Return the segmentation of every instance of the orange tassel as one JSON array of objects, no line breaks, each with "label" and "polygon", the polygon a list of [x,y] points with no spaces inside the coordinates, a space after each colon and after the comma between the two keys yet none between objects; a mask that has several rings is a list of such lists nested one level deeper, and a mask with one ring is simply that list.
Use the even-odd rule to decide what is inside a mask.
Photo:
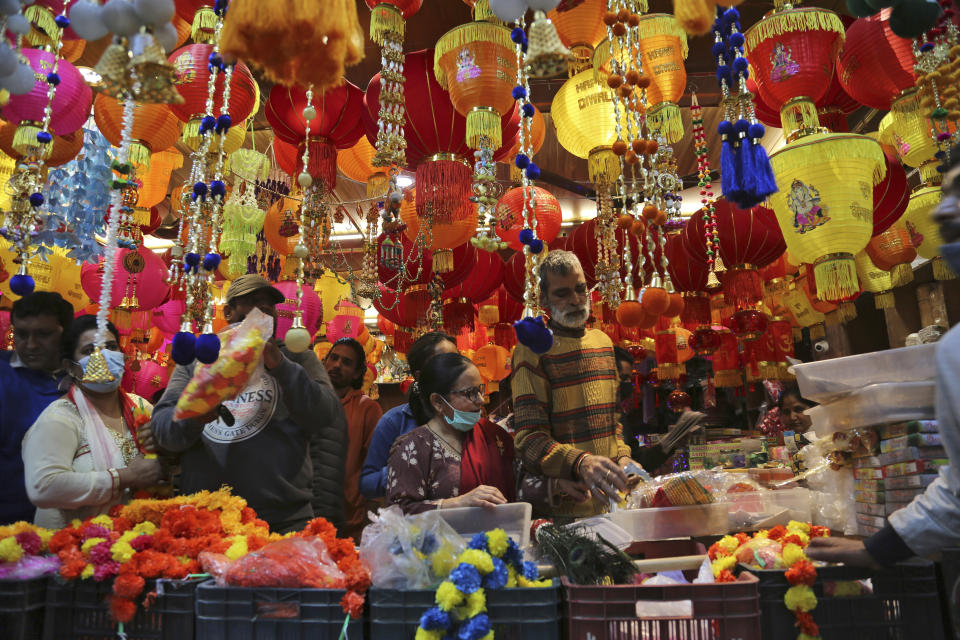
[{"label": "orange tassel", "polygon": [[696,36],[704,35],[711,31],[715,13],[715,2],[711,0],[674,0],[674,10],[675,16],[680,25],[688,34]]}]

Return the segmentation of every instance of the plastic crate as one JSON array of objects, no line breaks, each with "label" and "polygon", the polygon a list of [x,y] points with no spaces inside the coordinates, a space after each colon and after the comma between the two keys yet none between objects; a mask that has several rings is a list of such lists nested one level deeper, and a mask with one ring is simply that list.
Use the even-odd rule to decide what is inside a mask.
[{"label": "plastic crate", "polygon": [[948,636],[960,640],[960,548],[944,549],[941,555],[942,596],[941,601],[947,613],[946,623],[949,627]]},{"label": "plastic crate", "polygon": [[[497,640],[555,640],[560,637],[560,587],[556,581],[553,587],[535,588],[514,588],[487,592],[487,609]],[[435,590],[402,590],[370,589],[368,596],[370,607],[370,640],[413,640],[422,613],[434,605]]]},{"label": "plastic crate", "polygon": [[[573,585],[564,577],[563,582],[566,593],[567,640],[640,640],[681,638],[685,640],[761,640],[758,579],[745,571],[737,582],[709,584],[689,584],[658,586],[627,585],[597,586]],[[641,617],[643,607],[650,611],[650,603],[673,603],[685,609],[684,613],[675,617]],[[795,636],[762,636],[772,638],[787,638]]]},{"label": "plastic crate", "polygon": [[712,503],[712,504],[658,508],[630,509],[620,509],[611,513],[610,519],[629,533],[635,541],[661,540],[670,538],[697,537],[726,534],[729,530],[729,507],[724,503]]},{"label": "plastic crate", "polygon": [[[945,640],[935,567],[931,562],[917,561],[878,571],[873,571],[843,566],[818,567],[818,578],[813,588],[818,600],[817,607],[811,612],[825,640]],[[758,575],[764,638],[779,638],[796,637],[795,615],[786,609],[783,598],[789,586],[782,571],[751,571]],[[873,593],[860,596],[842,597],[824,595],[824,589],[828,582],[840,582],[871,579]]]},{"label": "plastic crate", "polygon": [[31,640],[42,637],[48,577],[41,577],[30,580],[0,580],[0,636],[7,640]]},{"label": "plastic crate", "polygon": [[[43,636],[45,640],[114,640],[117,636],[118,624],[111,619],[107,599],[112,593],[112,581],[102,582],[83,580],[65,583],[57,578],[48,583]],[[127,640],[192,640],[194,636],[194,593],[203,579],[146,581],[145,592],[157,591],[149,610],[140,603],[134,618],[123,626]]]},{"label": "plastic crate", "polygon": [[[196,596],[196,639],[202,640],[338,640],[346,617],[339,603],[347,591],[330,589],[267,588],[218,586],[212,580],[199,585]],[[348,638],[358,640],[363,637],[363,625],[361,620],[351,620],[347,627]]]}]

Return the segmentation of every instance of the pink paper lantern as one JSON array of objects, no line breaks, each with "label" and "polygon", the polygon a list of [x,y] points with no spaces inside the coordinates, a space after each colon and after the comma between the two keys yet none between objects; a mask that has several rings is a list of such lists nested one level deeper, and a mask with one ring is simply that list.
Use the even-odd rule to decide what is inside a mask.
[{"label": "pink paper lantern", "polygon": [[[148,249],[141,247],[134,251],[125,249],[118,250],[112,285],[111,307],[119,306],[126,295],[129,299],[134,293],[138,303],[135,307],[141,310],[150,310],[164,303],[169,295],[169,287],[165,282],[168,269],[160,257]],[[84,264],[81,270],[81,286],[92,302],[99,303],[102,281],[101,261],[100,265]],[[141,259],[127,258],[130,253],[137,253]],[[142,264],[142,271],[131,273],[137,270],[136,264]]]},{"label": "pink paper lantern", "polygon": [[133,393],[152,403],[153,395],[158,391],[167,387],[170,375],[170,369],[159,364],[152,360],[145,360],[140,362],[140,370],[134,373]]},{"label": "pink paper lantern", "polygon": [[363,319],[354,315],[342,314],[344,315],[338,315],[326,324],[326,336],[328,341],[332,343],[342,338],[357,338],[363,325]]},{"label": "pink paper lantern", "polygon": [[[277,339],[282,340],[291,326],[293,321],[296,308],[297,286],[295,282],[289,281],[284,281],[273,285],[285,295],[285,302],[276,306],[278,315],[276,335]],[[319,296],[312,287],[304,286],[301,307],[303,324],[313,338],[318,331],[322,318],[322,304]]]},{"label": "pink paper lantern", "polygon": [[[56,89],[52,103],[51,128],[56,135],[66,135],[79,130],[89,116],[92,103],[92,92],[80,73],[71,63],[61,59],[57,65],[57,74],[60,78],[60,83]],[[53,54],[39,49],[23,49],[22,53],[28,60],[38,79],[29,93],[22,95],[12,95],[2,111],[3,120],[17,124],[24,121],[43,122],[44,110],[48,103],[47,92],[49,86],[46,80],[47,75],[53,71],[53,65],[56,58]]]},{"label": "pink paper lantern", "polygon": [[152,325],[156,327],[165,334],[172,335],[179,331],[181,317],[185,310],[185,301],[181,299],[172,299],[156,307],[152,311]]}]

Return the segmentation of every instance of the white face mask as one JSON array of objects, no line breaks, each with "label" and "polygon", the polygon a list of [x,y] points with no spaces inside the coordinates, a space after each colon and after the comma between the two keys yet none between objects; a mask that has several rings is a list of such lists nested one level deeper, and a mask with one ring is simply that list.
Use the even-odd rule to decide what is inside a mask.
[{"label": "white face mask", "polygon": [[[79,382],[83,388],[95,393],[107,393],[115,390],[120,387],[125,368],[124,353],[105,349],[101,349],[101,353],[104,357],[106,361],[108,370],[115,379],[111,382],[96,383],[86,382],[88,383]],[[91,356],[84,356],[78,363],[85,373]]]}]

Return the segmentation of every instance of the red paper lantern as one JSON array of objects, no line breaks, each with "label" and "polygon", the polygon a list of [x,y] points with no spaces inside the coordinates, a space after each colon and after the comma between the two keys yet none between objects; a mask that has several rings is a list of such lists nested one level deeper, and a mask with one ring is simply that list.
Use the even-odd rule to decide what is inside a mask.
[{"label": "red paper lantern", "polygon": [[[174,66],[174,80],[177,90],[184,99],[183,104],[169,104],[169,108],[181,121],[187,124],[183,133],[184,139],[195,138],[199,135],[200,120],[206,113],[206,105],[210,72],[208,66],[208,59],[213,50],[212,44],[190,44],[174,52],[167,60]],[[259,100],[259,89],[248,67],[242,62],[238,62],[232,72],[228,113],[234,126],[241,126],[252,113]],[[218,73],[216,78],[212,114],[215,118],[222,114],[223,92],[226,74]]]},{"label": "red paper lantern", "polygon": [[881,234],[874,236],[868,244],[865,250],[876,267],[882,270],[891,272],[894,286],[901,286],[913,280],[912,263],[917,258],[917,252],[905,227],[896,225]]},{"label": "red paper lantern", "polygon": [[900,218],[905,211],[910,199],[910,189],[904,167],[899,161],[894,149],[887,147],[883,147],[886,164],[886,177],[874,189],[873,195],[874,209],[873,221],[874,225],[873,235],[876,236],[886,231]]},{"label": "red paper lantern", "polygon": [[739,366],[738,341],[735,335],[724,327],[714,327],[719,337],[719,344],[713,352],[710,359],[712,363],[714,376],[714,384],[718,387],[736,387],[743,384],[742,378]]},{"label": "red paper lantern", "polygon": [[695,259],[686,248],[682,233],[672,233],[667,235],[665,249],[668,262],[668,270],[675,289],[681,292],[695,292],[705,290],[709,273],[707,268],[705,259]]},{"label": "red paper lantern", "polygon": [[738,338],[744,341],[750,341],[758,339],[767,329],[769,321],[766,315],[759,311],[751,309],[743,309],[734,313],[729,322],[729,327]]},{"label": "red paper lantern", "polygon": [[523,254],[518,252],[511,257],[506,263],[503,274],[503,285],[508,294],[516,300],[522,303],[524,302],[525,282],[526,275],[525,264],[525,258]]},{"label": "red paper lantern", "polygon": [[743,352],[747,377],[750,382],[762,380],[776,379],[779,375],[779,368],[776,360],[777,356],[774,335],[765,329],[757,338],[743,344]]},{"label": "red paper lantern", "polygon": [[846,29],[846,37],[837,62],[837,75],[846,92],[859,102],[871,108],[886,111],[890,109],[891,102],[903,91],[914,86],[916,82],[913,70],[914,60],[912,41],[895,35],[888,25],[892,8],[887,8],[874,15],[856,20]]},{"label": "red paper lantern", "polygon": [[[849,132],[849,126],[846,116],[860,108],[860,104],[846,93],[838,78],[835,72],[828,90],[816,103],[821,125],[829,129],[833,132]],[[747,79],[747,89],[752,93],[757,119],[765,125],[780,128],[782,124],[779,110],[767,104],[759,94],[759,89],[752,77]]]},{"label": "red paper lantern", "polygon": [[697,329],[692,332],[690,343],[691,347],[697,355],[705,356],[713,353],[720,345],[720,334],[709,326],[705,326]]},{"label": "red paper lantern", "polygon": [[788,358],[794,358],[794,348],[793,329],[791,324],[787,319],[776,317],[771,320],[768,330],[773,339],[775,358],[779,369],[778,374],[781,379],[788,378],[790,374],[786,371],[789,365]]},{"label": "red paper lantern", "polygon": [[466,329],[473,331],[475,327],[476,308],[467,298],[452,298],[443,301],[442,318],[444,330],[451,335],[457,335]]},{"label": "red paper lantern", "polygon": [[[496,233],[514,251],[523,251],[523,245],[519,239],[519,232],[528,225],[524,215],[524,188],[518,187],[506,192],[499,200],[496,209],[497,224]],[[560,204],[554,195],[545,189],[534,186],[530,190],[532,208],[537,225],[535,236],[549,245],[556,237],[560,230],[562,214]]]},{"label": "red paper lantern", "polygon": [[[379,282],[389,288],[396,289],[402,286],[425,285],[429,283],[432,278],[432,254],[429,250],[418,248],[417,244],[409,240],[401,232],[391,234],[381,234],[377,239],[378,248],[377,269]],[[406,275],[401,278],[401,271]]]},{"label": "red paper lantern", "polygon": [[475,266],[461,283],[450,288],[444,293],[444,297],[449,299],[464,298],[468,300],[473,304],[479,304],[489,298],[493,292],[497,290],[504,281],[505,266],[502,259],[495,253],[480,250],[476,252],[476,261]]},{"label": "red paper lantern", "polygon": [[381,5],[391,5],[397,8],[401,13],[404,19],[408,19],[416,13],[422,6],[423,0],[365,0],[368,7],[373,9]]}]

